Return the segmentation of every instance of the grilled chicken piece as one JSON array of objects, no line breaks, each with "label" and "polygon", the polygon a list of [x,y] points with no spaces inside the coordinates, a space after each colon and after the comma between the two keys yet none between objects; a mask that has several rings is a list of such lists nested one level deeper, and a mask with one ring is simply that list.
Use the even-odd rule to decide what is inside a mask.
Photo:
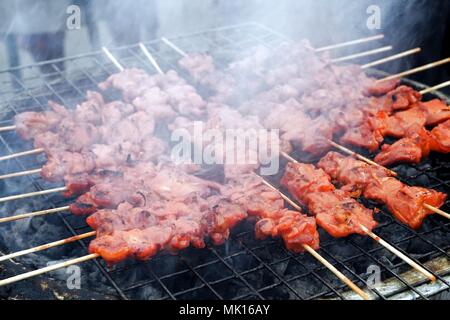
[{"label": "grilled chicken piece", "polygon": [[365,198],[373,200],[386,205],[391,213],[402,222],[415,229],[419,228],[425,217],[433,212],[423,206],[424,202],[438,208],[442,206],[447,196],[443,193],[434,190],[418,187],[411,187],[404,184],[395,178],[388,177],[386,172],[375,166],[370,165],[350,157],[346,157],[334,152],[329,152],[319,163],[319,167],[321,168],[335,180],[344,185],[345,188],[353,190],[363,194]]},{"label": "grilled chicken piece", "polygon": [[[388,99],[392,100],[392,104],[390,104],[388,109],[384,110],[391,114],[396,111],[403,110],[407,109],[419,102],[423,96],[419,92],[412,88],[408,86],[404,86],[402,85],[393,90],[386,95]],[[386,104],[385,107],[386,108]]]},{"label": "grilled chicken piece", "polygon": [[368,86],[366,90],[367,90],[368,94],[376,96],[381,96],[386,94],[393,90],[398,86],[399,82],[400,81],[395,79],[393,80],[385,81],[376,83],[375,81]]},{"label": "grilled chicken piece", "polygon": [[425,203],[438,208],[443,205],[447,196],[443,193],[428,189],[419,187],[412,187],[405,185],[395,178],[390,177],[386,177],[381,179],[372,181],[367,187],[364,192],[364,196],[369,199],[377,201],[386,205],[388,209],[398,220],[414,229],[418,229],[422,224],[424,219],[429,215],[435,213],[422,205]]},{"label": "grilled chicken piece", "polygon": [[414,125],[423,127],[426,123],[427,119],[427,115],[425,111],[421,108],[417,107],[413,107],[405,111],[398,112],[391,116],[386,119],[386,125],[384,129],[383,136],[402,137],[406,135],[406,131],[412,126]]},{"label": "grilled chicken piece", "polygon": [[324,192],[314,192],[306,195],[306,201],[308,204],[308,208],[315,216],[318,224],[334,237],[344,237],[355,233],[365,235],[366,233],[361,226],[365,226],[367,229],[371,230],[379,224],[373,218],[373,211],[365,207],[354,199],[350,197],[348,193],[342,190],[335,190]]},{"label": "grilled chicken piece", "polygon": [[433,140],[431,148],[434,151],[442,153],[449,153],[450,151],[450,119],[445,122],[440,124],[431,130],[431,135],[433,136]]},{"label": "grilled chicken piece", "polygon": [[335,190],[334,185],[330,183],[331,178],[321,169],[316,169],[313,165],[289,163],[280,184],[286,187],[293,196],[307,207],[310,212],[315,215],[318,224],[334,237],[344,237],[354,233],[366,234],[361,225],[371,230],[378,224],[373,218],[373,211],[366,208],[351,197],[348,192],[341,190]]},{"label": "grilled chicken piece", "polygon": [[383,111],[379,111],[372,117],[367,118],[361,126],[353,127],[349,128],[340,139],[340,142],[344,144],[348,144],[360,147],[367,149],[372,152],[376,151],[379,147],[384,138],[384,133],[386,129],[386,122],[388,118],[387,113]]},{"label": "grilled chicken piece", "polygon": [[427,116],[426,123],[427,126],[434,126],[438,124],[446,121],[450,119],[450,107],[443,101],[439,99],[435,99],[425,102],[421,102],[419,105],[425,112]]},{"label": "grilled chicken piece", "polygon": [[33,138],[36,134],[45,132],[54,128],[60,123],[60,121],[68,116],[69,112],[65,107],[53,101],[49,101],[48,104],[51,110],[42,112],[24,112],[16,115],[15,120],[16,129],[18,133],[23,139],[28,140]]},{"label": "grilled chicken piece", "polygon": [[263,239],[269,237],[282,237],[287,248],[296,253],[305,251],[304,245],[308,245],[317,250],[319,247],[319,236],[316,225],[316,219],[307,216],[296,211],[284,209],[279,211],[269,212],[262,216],[257,222],[255,226],[256,235],[257,239]]},{"label": "grilled chicken piece", "polygon": [[314,218],[308,217],[299,212],[284,209],[284,202],[279,192],[273,190],[264,184],[262,178],[252,174],[248,174],[230,180],[224,187],[221,193],[228,198],[245,209],[249,216],[256,218],[255,232],[258,239],[262,239],[268,237],[281,237],[288,249],[294,252],[300,252],[304,251],[304,245],[308,245],[315,249],[319,249],[319,237],[316,226],[316,222]]},{"label": "grilled chicken piece", "polygon": [[426,130],[423,126],[416,124],[407,129],[405,133],[405,137],[397,141],[391,145],[387,144],[383,144],[381,152],[373,159],[378,163],[385,166],[397,163],[420,163],[422,159],[428,156],[431,150],[433,141],[433,137],[430,132]]},{"label": "grilled chicken piece", "polygon": [[382,168],[375,166],[371,166],[366,163],[361,161],[357,161],[353,158],[344,156],[342,154],[335,152],[330,152],[318,162],[317,166],[323,170],[334,182],[339,184],[342,190],[350,193],[353,197],[357,197],[361,196],[365,186],[373,180],[385,177],[387,176],[387,172]]},{"label": "grilled chicken piece", "polygon": [[333,191],[335,188],[331,182],[331,178],[321,169],[316,169],[312,164],[306,164],[288,163],[281,181],[281,184],[289,190],[291,194],[295,195],[299,201],[307,204],[305,196],[309,193],[318,192]]}]

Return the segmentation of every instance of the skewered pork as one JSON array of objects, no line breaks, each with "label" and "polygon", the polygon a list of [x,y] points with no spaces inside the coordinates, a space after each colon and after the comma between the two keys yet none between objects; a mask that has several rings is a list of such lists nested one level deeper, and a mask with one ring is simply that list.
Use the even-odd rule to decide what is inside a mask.
[{"label": "skewered pork", "polygon": [[297,163],[289,163],[286,168],[281,184],[286,187],[293,196],[308,208],[308,209],[316,218],[318,224],[334,237],[344,237],[354,233],[366,234],[361,225],[371,230],[378,224],[373,218],[373,211],[366,208],[351,197],[348,192],[341,190],[336,190],[329,177],[322,169],[316,169],[313,165]]},{"label": "skewered pork", "polygon": [[438,208],[442,206],[446,198],[446,194],[433,190],[425,188],[407,186],[395,178],[388,176],[384,169],[376,167],[350,157],[346,157],[334,152],[329,152],[326,156],[319,161],[318,166],[322,169],[341,185],[343,190],[350,190],[355,195],[362,194],[366,198],[385,204],[391,213],[403,223],[415,229],[419,228],[426,216],[434,213],[423,205],[425,203]]}]

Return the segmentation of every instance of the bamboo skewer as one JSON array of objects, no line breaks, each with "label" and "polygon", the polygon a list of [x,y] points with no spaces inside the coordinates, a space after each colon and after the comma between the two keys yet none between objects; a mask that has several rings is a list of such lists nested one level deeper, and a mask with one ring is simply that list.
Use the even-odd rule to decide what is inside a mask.
[{"label": "bamboo skewer", "polygon": [[450,63],[450,57],[444,59],[430,63],[425,65],[402,72],[392,75],[386,77],[381,79],[376,80],[377,83],[389,80],[397,79],[423,71],[442,65],[448,63]]},{"label": "bamboo skewer", "polygon": [[28,155],[30,155],[44,152],[44,149],[42,148],[37,148],[35,149],[29,150],[21,152],[15,153],[8,155],[2,156],[0,157],[0,161],[10,160],[11,159]]},{"label": "bamboo skewer", "polygon": [[450,86],[450,80],[448,81],[447,81],[437,85],[431,87],[420,91],[420,95],[421,94],[423,95],[437,90]]},{"label": "bamboo skewer", "polygon": [[160,67],[154,58],[150,53],[147,48],[146,48],[142,42],[140,42],[139,45],[141,49],[145,55],[151,63],[155,68],[159,74],[164,74]]},{"label": "bamboo skewer", "polygon": [[377,166],[384,169],[385,170],[392,176],[396,177],[397,176],[396,172],[389,169],[359,154],[331,140],[327,140],[332,146],[341,151],[355,157],[360,160],[365,162],[371,165]]},{"label": "bamboo skewer", "polygon": [[374,36],[366,37],[354,40],[344,42],[332,45],[321,47],[315,49],[315,52],[321,52],[335,49],[353,45],[358,44],[364,43],[376,40],[382,39],[384,38],[384,34],[380,34]]},{"label": "bamboo skewer", "polygon": [[450,220],[450,214],[440,209],[425,203],[424,202],[423,206],[433,212],[446,218]]},{"label": "bamboo skewer", "polygon": [[42,171],[42,168],[37,168],[39,169],[34,169],[28,170],[12,173],[1,175],[0,176],[0,180],[6,179],[9,178],[17,177],[39,173]]},{"label": "bamboo skewer", "polygon": [[62,192],[67,190],[67,187],[59,187],[55,188],[38,191],[36,191],[28,193],[23,193],[21,194],[8,196],[0,198],[0,203],[15,200],[31,197],[41,195],[50,194],[48,193]]},{"label": "bamboo skewer", "polygon": [[96,231],[93,231],[70,237],[65,239],[59,240],[49,243],[42,245],[37,246],[32,248],[19,251],[9,254],[2,256],[0,256],[0,262],[8,260],[19,257],[24,255],[41,251],[73,242],[86,238],[94,236],[96,233]]},{"label": "bamboo skewer", "polygon": [[331,59],[331,63],[343,62],[346,61],[363,57],[376,54],[383,52],[385,52],[393,49],[393,47],[391,46],[386,46],[384,47],[383,47],[358,53],[342,57]]},{"label": "bamboo skewer", "polygon": [[37,211],[21,214],[16,215],[2,218],[0,218],[0,223],[4,223],[23,219],[28,218],[45,215],[48,215],[54,213],[65,211],[70,209],[70,207],[68,206],[64,206],[62,207],[61,207],[49,209]]},{"label": "bamboo skewer", "polygon": [[360,226],[364,232],[392,253],[401,259],[412,267],[416,270],[424,275],[433,282],[437,281],[434,275],[424,268],[411,259],[400,251],[365,227],[365,226],[361,224]]},{"label": "bamboo skewer", "polygon": [[189,56],[188,55],[187,53],[177,46],[172,42],[166,38],[165,37],[161,37],[161,40],[171,48],[182,56],[185,57]]},{"label": "bamboo skewer", "polygon": [[0,132],[15,130],[16,128],[16,126],[14,125],[10,125],[12,126],[8,126],[0,127]]},{"label": "bamboo skewer", "polygon": [[[360,224],[360,228],[369,236],[376,241],[385,248],[398,257],[408,264],[416,270],[424,275],[433,282],[436,281],[436,277],[424,268],[414,261],[397,249],[388,243],[380,237],[365,227],[364,225]],[[289,156],[286,158],[295,163],[299,163],[298,161],[285,153],[283,153],[282,156]]]},{"label": "bamboo skewer", "polygon": [[106,47],[102,47],[102,50],[115,66],[121,71],[125,70],[124,69],[122,66],[118,61]]},{"label": "bamboo skewer", "polygon": [[365,69],[380,65],[397,59],[410,55],[420,52],[421,52],[421,49],[422,48],[419,47],[409,50],[396,54],[387,57],[368,63],[361,66],[361,69]]},{"label": "bamboo skewer", "polygon": [[90,254],[63,262],[32,271],[17,275],[0,281],[0,287],[6,285],[20,281],[26,279],[39,275],[56,270],[90,260],[100,257],[95,252],[94,254]]}]

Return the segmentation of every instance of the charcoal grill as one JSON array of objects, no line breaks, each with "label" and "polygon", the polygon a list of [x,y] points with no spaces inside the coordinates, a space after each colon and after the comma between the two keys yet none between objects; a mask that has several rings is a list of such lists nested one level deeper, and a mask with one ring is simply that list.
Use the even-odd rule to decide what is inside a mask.
[{"label": "charcoal grill", "polygon": [[[327,269],[308,254],[295,255],[285,249],[283,243],[277,240],[256,241],[252,224],[244,222],[233,231],[229,240],[220,247],[209,245],[203,250],[189,249],[174,256],[161,254],[147,262],[126,261],[108,269],[102,260],[89,261],[81,265],[83,295],[99,298],[146,299],[350,299],[357,297]],[[383,283],[369,290],[374,298],[383,299],[397,298],[428,299],[450,288],[450,222],[436,215],[427,218],[421,229],[416,232],[395,220],[384,208],[380,208],[378,234],[393,245],[428,268],[439,280],[435,283],[431,283],[419,275],[401,260],[367,237],[351,236],[344,239],[334,239],[320,229],[321,245],[320,253],[360,287],[366,287],[366,282],[371,275],[368,270],[379,270]],[[46,109],[47,100],[53,100],[72,107],[84,99],[86,90],[95,90],[98,83],[118,70],[100,51],[67,58],[12,68],[0,71],[0,126],[11,125],[13,117],[20,112]],[[255,45],[276,46],[287,40],[284,36],[262,25],[255,23],[245,23],[177,37],[170,39],[187,52],[208,52],[214,56],[219,66],[223,66],[234,56],[244,49]],[[0,251],[4,252],[17,250],[52,241],[90,231],[82,219],[67,212],[60,212],[52,215],[0,225]],[[450,164],[448,156],[434,154],[418,166],[402,165],[395,167],[400,179],[409,184],[429,187],[448,193],[450,189]],[[16,260],[20,267],[35,269],[44,266],[49,261],[78,257],[86,254],[88,239]],[[53,208],[71,203],[58,195],[47,195],[0,204],[0,216]],[[0,196],[48,189],[56,186],[34,175],[0,181]],[[141,67],[151,74],[156,72],[136,44],[111,50],[124,67]],[[162,42],[157,40],[145,44],[164,70],[174,69],[187,77],[176,65],[180,55]],[[33,155],[4,161],[0,169],[2,174],[40,167],[46,159]],[[2,132],[0,136],[0,155],[32,149],[32,144],[21,140],[15,132]],[[65,275],[54,272],[39,279],[55,279],[59,284]],[[404,79],[407,84],[422,90],[425,85]],[[38,69],[44,65],[53,72],[42,75]],[[436,97],[450,101],[439,92]],[[442,209],[448,211],[450,207],[448,201]],[[366,206],[373,208],[375,203],[365,202]],[[278,183],[280,177],[273,177],[273,182]],[[65,70],[61,70],[61,61],[65,66]]]}]

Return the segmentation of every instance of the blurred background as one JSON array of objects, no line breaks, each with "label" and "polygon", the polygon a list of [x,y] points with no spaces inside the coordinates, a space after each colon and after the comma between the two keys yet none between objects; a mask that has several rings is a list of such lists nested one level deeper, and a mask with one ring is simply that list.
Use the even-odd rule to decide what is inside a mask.
[{"label": "blurred background", "polygon": [[[225,25],[251,21],[260,22],[294,39],[308,38],[314,46],[326,45],[384,32],[386,38],[383,43],[394,45],[394,53],[419,46],[423,48],[422,53],[382,66],[386,71],[394,72],[450,56],[450,1],[446,0],[250,0],[243,1],[229,0],[0,0],[0,70],[16,66],[83,53],[98,49],[102,45],[114,47],[153,39],[157,37],[178,35]],[[434,85],[450,78],[450,66],[445,66],[418,74],[414,79]],[[366,10],[373,5],[380,9],[380,29],[368,28],[367,21],[372,14]],[[79,27],[74,27],[78,21],[70,20],[75,12],[73,5],[78,6],[80,15]],[[45,67],[40,72],[46,72]]]}]

